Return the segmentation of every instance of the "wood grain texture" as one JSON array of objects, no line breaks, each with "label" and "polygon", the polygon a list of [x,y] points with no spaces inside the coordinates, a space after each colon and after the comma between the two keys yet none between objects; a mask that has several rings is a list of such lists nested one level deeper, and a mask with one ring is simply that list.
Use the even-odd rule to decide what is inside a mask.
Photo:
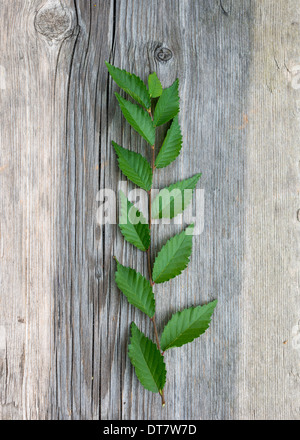
[{"label": "wood grain texture", "polygon": [[[299,222],[296,215],[299,207],[299,143],[300,125],[297,102],[299,98],[299,91],[294,85],[299,68],[299,6],[298,1],[278,2],[264,1],[264,7],[256,5],[253,33],[253,54],[251,67],[248,108],[247,164],[245,209],[246,225],[244,264],[244,278],[240,308],[241,336],[239,375],[239,417],[261,419],[300,419],[300,380],[299,321],[300,311],[299,288]],[[278,13],[282,18],[279,24]]]},{"label": "wood grain texture", "polygon": [[[1,418],[23,418],[28,419],[47,418],[50,412],[49,402],[50,370],[53,343],[53,274],[56,269],[56,223],[59,195],[58,177],[61,172],[61,165],[58,161],[64,125],[68,77],[66,68],[68,64],[62,59],[58,70],[59,57],[69,57],[70,48],[67,44],[65,54],[62,47],[67,31],[71,36],[73,27],[73,12],[69,2],[22,1],[13,2],[1,1],[1,57],[0,64],[5,75],[0,92],[1,110],[0,204],[1,208],[0,230],[1,288],[1,326],[6,337],[0,361],[1,369],[0,385],[1,399],[0,412]],[[63,17],[55,34],[48,33],[47,20],[53,21],[54,16],[56,21]],[[60,78],[60,98],[55,99],[56,78]],[[35,28],[40,25],[39,33]]]},{"label": "wood grain texture", "polygon": [[[0,97],[1,101],[0,166],[0,419],[191,419],[300,418],[299,305],[299,146],[300,123],[297,111],[299,90],[293,86],[300,71],[298,2],[294,0],[262,1],[198,0],[0,0]],[[178,77],[180,81],[181,111],[179,116],[185,142],[180,158],[169,167],[155,173],[154,187],[159,188],[202,171],[200,187],[205,190],[205,227],[202,234],[194,238],[193,256],[188,270],[169,283],[155,287],[158,330],[162,330],[172,313],[182,308],[217,298],[219,302],[210,330],[199,340],[166,354],[168,377],[166,392],[167,406],[162,410],[159,397],[142,389],[134,373],[127,354],[130,323],[133,319],[148,336],[153,337],[151,323],[122,297],[114,282],[115,264],[111,256],[147,275],[147,257],[124,241],[116,225],[99,225],[97,221],[97,193],[102,188],[117,189],[122,178],[110,140],[147,155],[147,145],[124,121],[114,95],[118,88],[108,76],[104,60],[146,78],[154,70],[167,87]],[[153,231],[154,246],[158,248],[182,226],[154,225]],[[163,127],[158,134],[158,145],[166,132]]]}]

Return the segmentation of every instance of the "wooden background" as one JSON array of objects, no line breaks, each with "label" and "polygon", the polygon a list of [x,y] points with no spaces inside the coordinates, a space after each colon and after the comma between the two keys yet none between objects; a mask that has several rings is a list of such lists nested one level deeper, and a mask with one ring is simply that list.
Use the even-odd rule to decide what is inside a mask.
[{"label": "wooden background", "polygon": [[[9,419],[300,419],[300,298],[299,294],[300,166],[299,144],[300,132],[300,1],[293,0],[0,0],[0,306],[0,418]],[[210,330],[199,340],[166,354],[168,380],[166,388],[167,406],[162,410],[159,397],[143,390],[133,373],[127,354],[129,326],[133,318],[149,336],[153,337],[151,325],[120,296],[113,278],[115,267],[112,255],[146,274],[146,257],[124,242],[116,226],[98,226],[96,216],[98,207],[97,194],[100,188],[116,188],[121,177],[111,145],[111,139],[145,154],[146,146],[124,121],[113,93],[117,88],[109,78],[104,64],[105,60],[147,78],[149,72],[156,71],[166,87],[179,76],[181,103],[180,120],[184,137],[184,147],[180,158],[167,169],[156,175],[154,186],[158,188],[202,171],[201,187],[205,192],[205,230],[194,241],[193,257],[188,270],[170,283],[156,287],[159,331],[175,310],[217,298],[219,302]],[[153,236],[156,247],[176,232],[176,227],[155,226]]]}]

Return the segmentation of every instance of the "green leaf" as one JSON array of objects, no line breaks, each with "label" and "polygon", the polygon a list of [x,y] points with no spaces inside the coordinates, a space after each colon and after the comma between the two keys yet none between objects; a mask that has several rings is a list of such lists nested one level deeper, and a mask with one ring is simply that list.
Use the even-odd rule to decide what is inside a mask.
[{"label": "green leaf", "polygon": [[136,307],[151,318],[155,315],[155,301],[153,291],[150,282],[139,273],[130,267],[126,267],[122,265],[117,261],[117,271],[115,275],[115,279],[118,287],[123,293],[127,298],[129,303]]},{"label": "green leaf", "polygon": [[153,124],[152,120],[149,114],[140,107],[123,98],[117,93],[115,93],[117,98],[123,114],[126,119],[133,128],[152,146],[155,142],[155,128]]},{"label": "green leaf", "polygon": [[141,212],[127,199],[122,191],[120,191],[121,205],[121,211],[120,222],[119,226],[123,235],[126,240],[135,246],[140,250],[145,251],[149,248],[150,244],[150,231],[149,226]]},{"label": "green leaf", "polygon": [[156,283],[162,283],[170,280],[180,274],[188,265],[192,250],[192,242],[194,225],[192,224],[184,231],[168,240],[156,257],[153,268],[153,281]]},{"label": "green leaf", "polygon": [[119,166],[124,175],[130,179],[134,183],[143,189],[147,191],[151,190],[152,182],[152,170],[150,165],[148,161],[141,155],[137,153],[128,150],[120,146],[112,140],[112,143],[118,157]]},{"label": "green leaf", "polygon": [[106,65],[110,74],[119,87],[123,89],[127,93],[140,104],[148,110],[151,106],[151,102],[149,93],[145,84],[139,77],[124,70],[122,70],[116,67],[111,65],[107,62],[105,62]]},{"label": "green leaf", "polygon": [[179,95],[178,91],[179,81],[178,79],[168,88],[163,90],[162,94],[157,103],[154,114],[154,122],[153,120],[155,126],[159,126],[164,124],[174,118],[178,114],[179,110]]},{"label": "green leaf", "polygon": [[177,158],[181,150],[182,146],[182,136],[180,126],[178,120],[178,116],[175,117],[169,130],[168,131],[165,139],[158,155],[156,159],[155,164],[156,168],[162,168],[167,166]]},{"label": "green leaf", "polygon": [[218,302],[214,301],[204,306],[193,307],[186,309],[173,315],[171,319],[164,328],[161,338],[161,349],[164,351],[174,347],[179,347],[192,341],[197,338],[207,330],[209,326],[213,312]]},{"label": "green leaf", "polygon": [[129,348],[129,356],[132,364],[135,368],[136,375],[144,388],[155,393],[161,393],[164,387],[166,380],[166,367],[164,361],[164,359],[156,345],[141,332],[137,327],[135,323],[132,323],[131,328],[131,336]]},{"label": "green leaf", "polygon": [[167,218],[174,218],[179,214],[183,212],[190,203],[192,199],[193,193],[198,181],[201,176],[201,172],[192,177],[176,183],[170,186],[165,188],[159,192],[153,201],[152,206],[152,219]]},{"label": "green leaf", "polygon": [[150,73],[148,80],[149,91],[150,95],[152,98],[156,98],[160,97],[163,91],[163,89],[160,81],[158,78],[156,73],[155,72],[151,74]]}]

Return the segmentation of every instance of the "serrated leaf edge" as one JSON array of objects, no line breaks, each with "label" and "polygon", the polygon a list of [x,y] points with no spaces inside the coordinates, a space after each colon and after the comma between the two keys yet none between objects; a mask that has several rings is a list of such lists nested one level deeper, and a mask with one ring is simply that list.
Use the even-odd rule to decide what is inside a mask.
[{"label": "serrated leaf edge", "polygon": [[168,88],[164,89],[163,90],[162,95],[160,96],[154,112],[153,122],[154,126],[154,127],[158,127],[162,125],[165,125],[163,124],[169,122],[167,121],[163,123],[159,123],[155,122],[157,120],[155,112],[156,112],[157,106],[158,104],[159,106],[159,101],[163,96],[164,91],[168,90],[169,89],[176,83],[177,87],[178,99],[178,109],[175,115],[169,119],[169,121],[173,119],[180,111],[180,107],[179,88],[179,80],[177,77],[176,80]]},{"label": "serrated leaf edge", "polygon": [[[163,284],[161,283],[167,282],[182,274],[182,273],[188,266],[188,265],[190,262],[191,254],[188,258],[186,265],[179,273],[172,277],[168,280],[161,282],[157,282],[157,280],[161,275],[162,272],[161,271],[158,278],[157,276],[154,280],[154,270],[155,264],[160,254],[167,245],[175,239],[175,238],[185,234],[187,235],[191,235],[192,234],[187,234],[187,231],[194,228],[194,224],[190,224],[186,229],[172,237],[168,240],[158,253],[155,259],[152,272],[152,276],[154,283],[159,284]],[[167,263],[170,264],[170,263],[171,262]],[[168,266],[169,265],[165,266],[168,267]]]},{"label": "serrated leaf edge", "polygon": [[[153,376],[150,370],[149,368],[149,370],[154,382],[156,385],[158,390],[157,393],[161,394],[162,390],[164,388],[166,381],[166,372],[167,374],[164,358],[161,353],[156,344],[150,339],[142,332],[141,332],[137,326],[133,321],[130,327],[131,331],[130,343],[128,349],[128,354],[136,373],[136,368],[132,359],[130,352],[130,348],[132,343],[131,341],[133,337],[132,333],[132,329],[134,329],[141,333],[143,337],[147,339],[157,351],[160,355],[163,362],[164,368],[162,381],[163,385],[162,389],[159,389]],[[144,386],[140,380],[137,374],[137,372],[136,374],[142,386]],[[147,364],[145,357],[144,359]],[[146,389],[148,388],[143,387]]]},{"label": "serrated leaf edge", "polygon": [[[146,109],[148,110],[151,106],[151,97],[146,85],[142,79],[138,76],[125,70],[110,64],[106,60],[105,62],[106,66],[112,78],[118,86],[134,99],[137,102],[141,105]],[[142,98],[137,95],[137,94],[126,87],[127,88],[121,87],[113,77],[112,73],[110,71],[110,66],[114,69],[118,70],[123,73],[136,80],[144,89],[149,100],[146,104]],[[149,104],[149,106],[146,105]]]},{"label": "serrated leaf edge", "polygon": [[[191,340],[190,341],[185,343],[178,347],[176,346],[169,346],[165,347],[161,345],[161,348],[164,352],[170,349],[175,348],[181,348],[181,346],[188,344],[192,342],[196,339],[198,338],[207,331],[211,323],[213,313],[216,306],[219,300],[215,300],[209,303],[197,306],[194,306],[184,309],[173,314],[167,323],[164,328],[161,336],[160,341],[161,342],[164,332],[171,323],[172,319],[176,316],[178,316],[185,312],[187,310],[195,309],[200,308],[211,305],[215,304],[212,310],[212,313],[208,323],[208,327],[205,331],[205,332],[195,337]],[[178,336],[177,339],[179,338]]]},{"label": "serrated leaf edge", "polygon": [[114,258],[117,264],[117,270],[115,273],[115,279],[118,272],[118,265],[119,265],[126,269],[129,269],[135,272],[137,276],[139,276],[148,283],[151,288],[153,296],[152,303],[153,309],[154,307],[154,312],[152,316],[147,313],[139,308],[139,307],[135,305],[129,300],[127,296],[119,286],[116,280],[116,284],[117,284],[119,290],[120,290],[127,300],[129,304],[136,308],[151,318],[155,315],[155,309],[156,305],[155,298],[154,294],[153,289],[150,283],[141,273],[130,267],[122,265],[117,259],[115,256]]},{"label": "serrated leaf edge", "polygon": [[[138,132],[146,141],[149,145],[153,145],[155,141],[155,128],[153,124],[153,122],[148,112],[144,111],[142,108],[135,104],[124,98],[116,92],[115,95],[119,103],[122,112],[124,117],[134,130]],[[136,107],[137,111],[140,111],[142,115],[149,119],[149,122],[151,122],[154,129],[154,135],[153,133],[154,138],[152,143],[150,139],[148,139],[148,138],[144,132],[145,131],[140,130],[140,132],[135,128],[133,126],[128,120],[125,116],[123,112],[122,105],[125,106],[125,104],[126,103],[129,104],[129,107],[132,106]]]},{"label": "serrated leaf edge", "polygon": [[[120,193],[121,203],[121,213],[120,218],[119,227],[123,236],[126,241],[139,249],[144,252],[145,252],[149,249],[150,243],[147,249],[142,242],[141,240],[141,244],[143,245],[143,248],[137,246],[125,238],[125,236],[122,230],[122,227],[128,225],[128,223],[121,223],[122,211],[122,196],[124,201],[126,201],[127,206],[129,203],[136,211],[140,213],[140,217],[138,217],[142,219],[146,222],[144,223],[140,222],[135,225],[129,222],[130,225],[134,227],[140,224],[143,225],[148,226],[149,230],[149,226],[146,220],[141,211],[138,210],[133,203],[129,201],[129,200],[125,195],[121,189],[119,192]],[[128,209],[126,208],[127,209],[127,213],[126,217],[128,220]]]},{"label": "serrated leaf edge", "polygon": [[[134,152],[121,146],[114,141],[112,141],[112,144],[114,149],[117,156],[119,167],[123,174],[133,183],[146,191],[150,190],[152,186],[152,175],[151,166],[149,162],[144,156],[139,153]],[[133,174],[137,175],[138,179],[141,179],[139,175],[137,173],[131,166],[127,160],[127,159],[122,156],[120,158],[120,155],[118,151],[117,152],[118,148],[127,152],[132,153],[133,156],[138,157],[142,160],[145,166],[149,166],[151,181],[149,186],[143,185],[141,185],[133,181],[128,175],[122,168],[120,164],[121,159],[125,161],[128,165],[128,167],[132,169]]]},{"label": "serrated leaf edge", "polygon": [[[153,208],[154,204],[159,197],[162,191],[166,191],[171,192],[175,189],[176,190],[177,189],[182,192],[184,193],[184,191],[189,189],[192,190],[192,195],[193,195],[197,184],[200,179],[202,175],[202,173],[198,173],[193,176],[189,178],[185,179],[182,180],[160,190],[158,194],[156,196],[152,203],[152,219],[156,220],[160,219],[160,215],[161,211],[158,211],[158,217],[154,215],[153,214],[154,210]],[[195,184],[193,188],[185,188],[182,190],[179,188],[177,188],[178,185],[193,179],[195,179]],[[182,211],[177,214],[176,216],[182,213],[188,207],[192,200],[192,197],[191,199],[187,204]],[[164,218],[171,218],[169,219],[175,218],[170,216],[171,217],[161,217]],[[162,208],[166,210],[166,207]]]},{"label": "serrated leaf edge", "polygon": [[[157,169],[161,169],[166,167],[176,160],[178,156],[179,156],[182,149],[183,141],[182,133],[177,114],[173,119],[171,124],[168,130],[165,138],[158,154],[155,161],[155,165]],[[165,146],[168,140],[171,135],[173,127],[173,124],[177,122],[180,134],[180,137],[179,148],[176,155],[167,165],[159,165],[159,158],[161,161],[161,155],[162,157],[165,149]]]}]

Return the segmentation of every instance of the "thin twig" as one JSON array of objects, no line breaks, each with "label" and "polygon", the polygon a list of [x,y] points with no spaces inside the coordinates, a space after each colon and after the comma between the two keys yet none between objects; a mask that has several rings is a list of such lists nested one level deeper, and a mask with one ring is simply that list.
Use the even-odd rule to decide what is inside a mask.
[{"label": "thin twig", "polygon": [[[151,238],[150,241],[150,245],[148,250],[147,251],[148,268],[149,276],[150,283],[153,287],[155,283],[154,283],[152,278],[151,257]],[[148,192],[148,201],[149,201],[148,205],[149,223],[150,234],[151,236],[152,216],[151,208],[152,204],[152,190],[151,188]],[[151,319],[151,320],[153,324],[155,337],[158,349],[161,353],[160,343],[157,328],[155,318],[155,314]],[[153,178],[155,167],[155,145],[153,145],[152,147],[151,145],[152,153],[152,159],[151,163],[152,171],[152,176]],[[160,393],[162,401],[162,405],[164,408],[165,404],[165,401],[164,390],[161,390]],[[151,111],[148,111],[152,119],[153,119],[153,117]]]}]

